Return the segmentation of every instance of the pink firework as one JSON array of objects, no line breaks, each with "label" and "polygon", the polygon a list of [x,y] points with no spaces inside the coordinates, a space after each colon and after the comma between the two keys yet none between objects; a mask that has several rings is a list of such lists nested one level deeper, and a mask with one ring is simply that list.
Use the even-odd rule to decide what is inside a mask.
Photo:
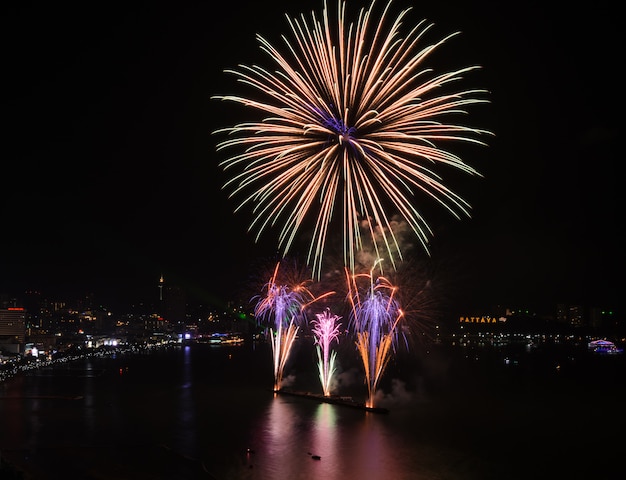
[{"label": "pink firework", "polygon": [[337,321],[340,317],[331,313],[328,308],[322,313],[316,314],[317,320],[312,321],[313,326],[312,330],[315,336],[316,348],[318,359],[319,377],[322,385],[324,396],[330,396],[330,389],[331,381],[336,369],[335,365],[336,351],[331,350],[331,345],[333,341],[337,341],[340,333],[340,325]]}]

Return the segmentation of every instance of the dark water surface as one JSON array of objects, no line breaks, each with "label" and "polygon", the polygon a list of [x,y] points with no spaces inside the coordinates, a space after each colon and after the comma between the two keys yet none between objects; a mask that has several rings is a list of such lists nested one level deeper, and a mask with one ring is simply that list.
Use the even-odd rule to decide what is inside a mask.
[{"label": "dark water surface", "polygon": [[[271,356],[267,345],[216,346],[196,345],[165,348],[149,354],[121,354],[111,358],[88,358],[19,376],[0,384],[0,459],[23,468],[23,479],[247,479],[280,480],[307,479],[488,480],[554,478],[625,478],[626,383],[624,356],[596,357],[582,350],[573,352],[557,348],[513,351],[435,347],[389,366],[377,405],[390,408],[387,415],[272,393]],[[319,393],[314,353],[306,347],[296,350],[287,370],[293,388]],[[342,367],[340,393],[364,398],[365,388],[356,365]]]}]

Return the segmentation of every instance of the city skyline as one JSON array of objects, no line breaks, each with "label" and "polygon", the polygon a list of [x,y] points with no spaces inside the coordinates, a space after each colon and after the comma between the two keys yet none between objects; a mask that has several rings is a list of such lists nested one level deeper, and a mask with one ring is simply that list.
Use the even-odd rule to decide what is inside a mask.
[{"label": "city skyline", "polygon": [[[9,129],[5,132],[7,161],[2,191],[3,234],[0,240],[0,292],[18,293],[26,288],[61,294],[93,292],[110,300],[156,294],[159,275],[210,303],[230,301],[238,289],[261,273],[257,268],[276,258],[277,242],[270,234],[258,242],[246,231],[250,218],[246,212],[233,213],[234,205],[223,190],[212,130],[247,117],[210,100],[210,96],[229,93],[233,83],[221,71],[261,59],[254,35],[260,33],[277,43],[288,28],[284,16],[319,11],[324,2],[315,0],[293,5],[286,2],[244,3],[216,8],[206,2],[195,2],[184,8],[166,3],[97,10],[92,6],[54,6],[41,2],[5,7],[8,26],[5,31]],[[433,208],[432,263],[454,303],[554,304],[560,302],[623,309],[622,283],[624,235],[618,227],[618,209],[624,198],[617,184],[617,140],[622,120],[618,115],[616,61],[620,58],[616,11],[600,3],[590,7],[530,4],[516,7],[514,14],[498,5],[454,2],[444,5],[414,5],[409,19],[434,21],[436,38],[461,30],[461,34],[447,45],[436,67],[451,69],[476,64],[482,67],[470,85],[489,89],[490,104],[473,123],[496,133],[487,148],[472,152],[468,162],[485,176],[481,179],[452,178],[455,186],[472,205],[472,218],[458,221]],[[394,9],[405,8],[408,2],[394,1]]]},{"label": "city skyline", "polygon": [[[247,301],[244,297],[234,298],[222,303],[208,301],[204,302],[179,286],[168,284],[162,276],[157,286],[152,288],[152,293],[143,298],[137,298],[129,303],[111,302],[97,293],[89,292],[75,296],[70,294],[58,295],[44,291],[30,290],[14,295],[7,292],[0,292],[0,309],[25,310],[28,316],[38,317],[42,312],[71,312],[80,315],[98,312],[113,315],[113,319],[131,315],[163,315],[170,320],[172,307],[176,310],[177,323],[182,323],[201,321],[214,314],[233,314],[237,317],[245,311],[252,317],[257,306],[258,296]],[[453,325],[457,323],[491,323],[502,317],[514,317],[583,326],[592,323],[593,317],[606,316],[613,318],[619,325],[623,325],[624,312],[613,305],[601,305],[556,301],[536,309],[534,302],[511,304],[493,302],[480,305],[438,305],[430,313],[426,310],[419,312],[419,316],[427,315],[427,320],[415,318],[411,310],[404,312],[409,318],[409,323],[421,324],[429,332],[436,325]],[[332,292],[327,292],[322,296],[330,296],[328,305],[349,312],[349,301],[341,301],[342,295],[337,296]],[[321,314],[311,305],[305,316],[310,323]],[[437,298],[431,307],[437,304]]]}]

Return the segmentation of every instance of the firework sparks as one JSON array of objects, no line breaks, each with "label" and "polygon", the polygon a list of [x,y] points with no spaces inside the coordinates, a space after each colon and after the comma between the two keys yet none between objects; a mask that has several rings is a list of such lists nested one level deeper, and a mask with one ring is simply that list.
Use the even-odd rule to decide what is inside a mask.
[{"label": "firework sparks", "polygon": [[340,317],[331,313],[327,308],[323,313],[315,315],[317,319],[312,321],[313,325],[313,332],[315,336],[316,348],[318,359],[319,376],[325,396],[330,396],[331,392],[330,389],[331,381],[336,369],[335,365],[336,351],[331,350],[331,345],[333,341],[337,341],[340,333],[340,325],[337,321]]},{"label": "firework sparks", "polygon": [[422,21],[402,37],[401,26],[410,9],[405,9],[396,17],[391,16],[391,0],[376,19],[373,0],[368,9],[361,10],[355,23],[346,20],[346,3],[338,2],[335,16],[331,15],[325,1],[321,19],[313,11],[310,17],[287,18],[291,37],[283,36],[287,52],[283,53],[258,34],[260,48],[274,65],[274,71],[258,65],[240,65],[238,69],[226,70],[254,92],[254,97],[222,95],[212,97],[253,108],[262,118],[215,131],[228,134],[228,138],[218,144],[217,150],[237,151],[219,164],[226,170],[235,172],[223,188],[232,189],[231,196],[242,196],[237,209],[251,205],[254,216],[249,229],[257,231],[257,240],[269,227],[279,227],[279,246],[286,255],[308,217],[315,218],[307,260],[318,279],[321,273],[323,257],[336,205],[341,205],[342,211],[344,265],[354,274],[356,255],[367,241],[372,243],[378,257],[384,254],[394,267],[403,256],[390,218],[398,212],[427,252],[431,230],[415,204],[423,193],[458,217],[469,214],[470,205],[445,185],[436,168],[446,165],[472,175],[481,175],[455,154],[440,147],[443,142],[454,141],[484,144],[479,138],[489,132],[449,121],[471,105],[485,103],[483,89],[450,90],[450,86],[478,67],[468,67],[435,75],[427,65],[429,56],[458,32],[432,43],[426,41],[426,33],[434,26]]},{"label": "firework sparks", "polygon": [[329,292],[316,298],[307,286],[308,281],[292,285],[278,284],[278,276],[280,263],[278,263],[271,277],[264,287],[265,295],[259,297],[255,307],[255,315],[257,322],[266,324],[266,335],[272,347],[274,370],[274,390],[280,390],[282,381],[284,369],[299,328],[299,324],[304,316],[304,309],[312,303],[334,292]]},{"label": "firework sparks", "polygon": [[[403,313],[398,302],[395,297],[396,289],[384,276],[374,277],[375,264],[369,274],[350,275],[346,270],[349,290],[349,298],[351,305],[351,323],[354,328],[357,337],[356,344],[357,350],[362,360],[365,372],[365,379],[368,389],[368,399],[365,406],[373,407],[374,397],[380,380],[391,357],[392,350],[398,338],[398,324],[403,317]],[[363,280],[367,282],[364,288],[358,284]]]}]

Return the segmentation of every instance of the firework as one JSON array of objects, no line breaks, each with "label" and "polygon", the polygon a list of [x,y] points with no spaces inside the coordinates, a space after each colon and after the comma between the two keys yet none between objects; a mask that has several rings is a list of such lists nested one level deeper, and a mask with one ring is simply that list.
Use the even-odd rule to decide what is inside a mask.
[{"label": "firework", "polygon": [[282,381],[284,369],[299,328],[299,324],[303,320],[305,308],[312,303],[334,292],[330,292],[316,297],[307,286],[310,281],[306,281],[291,285],[278,283],[278,276],[280,263],[277,263],[273,274],[264,287],[265,294],[259,297],[255,307],[255,316],[258,323],[265,325],[266,336],[272,347],[274,372],[274,390],[280,390]]},{"label": "firework", "polygon": [[336,351],[331,351],[331,345],[333,341],[337,341],[340,333],[340,325],[337,321],[340,317],[331,313],[330,309],[326,309],[323,313],[315,315],[317,319],[312,321],[313,325],[313,332],[315,336],[316,348],[318,359],[319,376],[322,386],[324,396],[330,396],[330,389],[331,381],[335,372],[335,367]]},{"label": "firework", "polygon": [[316,276],[320,277],[324,252],[337,205],[342,209],[343,264],[354,274],[356,254],[366,245],[372,245],[378,257],[385,255],[394,267],[403,257],[391,219],[395,214],[405,221],[427,252],[431,230],[415,204],[423,194],[443,206],[458,218],[469,213],[470,205],[447,187],[437,169],[445,165],[476,176],[480,174],[453,152],[441,148],[441,144],[454,141],[484,144],[480,139],[486,132],[452,120],[469,106],[485,102],[483,89],[454,89],[453,84],[478,67],[473,66],[436,74],[428,66],[429,56],[458,32],[433,42],[425,39],[433,25],[422,20],[403,36],[401,28],[410,8],[393,17],[390,1],[375,18],[373,0],[368,9],[361,9],[356,22],[347,21],[345,2],[339,2],[332,16],[325,1],[322,14],[287,18],[291,36],[283,36],[285,53],[258,34],[256,40],[273,65],[272,69],[258,65],[242,65],[227,72],[252,90],[251,96],[221,95],[212,97],[250,107],[257,116],[252,121],[217,130],[229,136],[216,147],[218,151],[233,151],[220,165],[233,176],[223,186],[240,199],[237,210],[250,205],[254,214],[249,230],[257,230],[257,240],[268,228],[277,227],[279,247],[286,255],[307,220],[314,220],[307,260]]},{"label": "firework", "polygon": [[[369,274],[350,275],[346,270],[351,308],[351,324],[356,334],[356,346],[363,363],[368,393],[367,407],[374,407],[374,397],[379,383],[390,359],[392,351],[399,336],[399,322],[404,316],[396,297],[396,288],[386,278],[381,276],[375,277],[373,273],[376,267],[376,263]],[[361,285],[364,279],[365,287]]]}]

